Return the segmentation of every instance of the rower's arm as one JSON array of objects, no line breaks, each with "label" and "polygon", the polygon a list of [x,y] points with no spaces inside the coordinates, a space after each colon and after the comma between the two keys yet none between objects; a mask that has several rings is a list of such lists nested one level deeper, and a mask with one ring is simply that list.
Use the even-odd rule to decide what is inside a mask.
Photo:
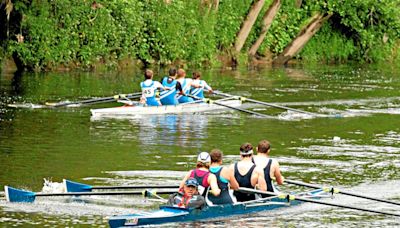
[{"label": "rower's arm", "polygon": [[274,175],[274,176],[276,179],[276,181],[278,185],[282,185],[284,182],[284,178],[281,173],[280,171],[280,167],[278,162],[277,161],[273,163]]},{"label": "rower's arm", "polygon": [[230,166],[226,168],[228,173],[228,175],[226,175],[230,178],[226,178],[229,180],[230,188],[234,190],[236,190],[240,187],[234,175],[234,166],[230,165],[232,166]]},{"label": "rower's arm", "polygon": [[179,186],[179,189],[182,189],[183,188],[185,183],[187,179],[189,179],[190,176],[192,171],[189,171],[182,181],[181,182]]},{"label": "rower's arm", "polygon": [[215,196],[219,196],[221,191],[221,189],[219,189],[216,177],[215,175],[210,173],[208,177],[208,182],[211,188],[210,192]]},{"label": "rower's arm", "polygon": [[182,87],[181,83],[178,81],[176,84],[176,91],[180,92],[182,95],[184,93]]},{"label": "rower's arm", "polygon": [[253,186],[257,185],[258,189],[262,191],[266,191],[267,190],[267,186],[264,175],[263,169],[259,168],[261,167],[256,167],[254,171],[255,171],[256,178],[253,178],[256,180],[254,184],[252,183]]}]

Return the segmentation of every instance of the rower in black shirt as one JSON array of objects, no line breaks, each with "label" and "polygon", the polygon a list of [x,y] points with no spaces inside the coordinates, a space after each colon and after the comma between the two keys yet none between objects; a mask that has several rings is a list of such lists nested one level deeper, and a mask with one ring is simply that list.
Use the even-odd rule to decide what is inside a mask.
[{"label": "rower in black shirt", "polygon": [[[241,161],[235,163],[230,166],[233,166],[235,178],[238,183],[240,187],[253,188],[257,187],[259,190],[264,191],[266,190],[266,184],[263,171],[260,167],[256,167],[256,165],[252,162],[253,148],[250,143],[246,143],[241,145],[240,149]],[[234,194],[238,202],[241,202],[255,199],[255,194],[251,193],[247,193],[239,192],[235,191]]]}]

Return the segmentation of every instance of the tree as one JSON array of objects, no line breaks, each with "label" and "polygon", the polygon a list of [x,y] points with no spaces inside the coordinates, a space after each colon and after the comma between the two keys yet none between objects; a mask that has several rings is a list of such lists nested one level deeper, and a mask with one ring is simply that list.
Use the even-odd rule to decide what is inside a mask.
[{"label": "tree", "polygon": [[248,53],[250,56],[254,56],[262,43],[271,25],[274,18],[278,12],[280,8],[281,4],[281,0],[274,0],[271,4],[269,8],[264,15],[262,21],[262,28],[258,38],[254,44],[253,44]]},{"label": "tree", "polygon": [[234,47],[237,52],[240,52],[257,18],[265,2],[265,0],[255,0],[252,5],[251,9],[249,11],[245,20],[242,24],[241,28],[236,37]]},{"label": "tree", "polygon": [[320,29],[324,22],[328,20],[328,19],[333,15],[329,13],[323,14],[319,12],[318,13],[311,17],[310,22],[302,28],[297,36],[286,46],[284,50],[273,62],[273,64],[284,64],[286,63],[301,50],[319,29]]}]

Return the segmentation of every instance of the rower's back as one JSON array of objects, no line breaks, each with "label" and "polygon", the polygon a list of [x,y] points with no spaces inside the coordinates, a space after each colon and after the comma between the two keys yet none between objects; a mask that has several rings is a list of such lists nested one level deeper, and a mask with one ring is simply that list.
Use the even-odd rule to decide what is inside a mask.
[{"label": "rower's back", "polygon": [[257,148],[257,155],[253,156],[253,161],[256,165],[258,167],[262,168],[263,170],[265,180],[267,189],[265,190],[272,192],[276,191],[274,186],[272,182],[272,178],[273,180],[274,178],[279,185],[283,184],[283,176],[281,175],[278,161],[275,160],[269,157],[270,149],[270,143],[266,140],[261,140],[258,145]]},{"label": "rower's back", "polygon": [[[264,190],[265,182],[263,178],[262,172],[256,166],[252,161],[253,149],[252,145],[250,143],[242,144],[240,149],[241,161],[237,162],[233,165],[235,178],[238,183],[240,187],[250,188],[254,188],[258,183],[261,185],[261,189]],[[235,191],[234,194],[238,202],[253,200],[255,199],[255,194],[251,193],[247,193]],[[261,184],[260,182],[261,179]]]}]

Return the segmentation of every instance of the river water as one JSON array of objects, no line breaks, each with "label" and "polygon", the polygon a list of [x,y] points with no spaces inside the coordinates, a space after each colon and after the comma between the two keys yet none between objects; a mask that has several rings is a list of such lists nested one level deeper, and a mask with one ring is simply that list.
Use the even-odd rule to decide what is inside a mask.
[{"label": "river water", "polygon": [[[204,79],[216,89],[232,94],[293,108],[327,115],[319,117],[263,106],[245,105],[248,109],[277,117],[272,119],[262,118],[235,111],[202,114],[196,113],[182,115],[136,116],[129,118],[114,118],[90,119],[90,108],[112,107],[118,104],[100,104],[80,107],[44,108],[40,106],[46,102],[73,101],[139,91],[139,83],[142,78],[140,71],[113,73],[51,73],[41,74],[2,72],[0,79],[0,189],[7,185],[32,191],[58,191],[63,178],[94,185],[151,184],[177,183],[195,164],[197,152],[220,148],[225,154],[224,164],[229,164],[238,160],[239,147],[244,141],[256,145],[261,139],[268,139],[272,145],[271,156],[279,160],[284,177],[288,179],[329,186],[389,200],[400,201],[400,75],[397,70],[390,67],[336,66],[308,66],[295,68],[222,70],[215,69],[202,71]],[[86,226],[107,227],[107,216],[130,213],[156,208],[160,203],[139,197],[117,196],[92,196],[79,200],[66,197],[38,197],[34,203],[7,203],[4,198],[0,198],[0,226],[39,227],[82,227]],[[165,225],[183,227],[222,227],[227,226],[268,227],[391,227],[400,226],[400,218],[312,204],[308,203],[275,211],[193,223]],[[326,201],[390,212],[399,212],[399,206],[338,195]],[[283,185],[282,191],[303,190],[291,185]],[[24,104],[16,108],[7,106],[10,104]],[[44,187],[44,179],[50,182]]]}]

